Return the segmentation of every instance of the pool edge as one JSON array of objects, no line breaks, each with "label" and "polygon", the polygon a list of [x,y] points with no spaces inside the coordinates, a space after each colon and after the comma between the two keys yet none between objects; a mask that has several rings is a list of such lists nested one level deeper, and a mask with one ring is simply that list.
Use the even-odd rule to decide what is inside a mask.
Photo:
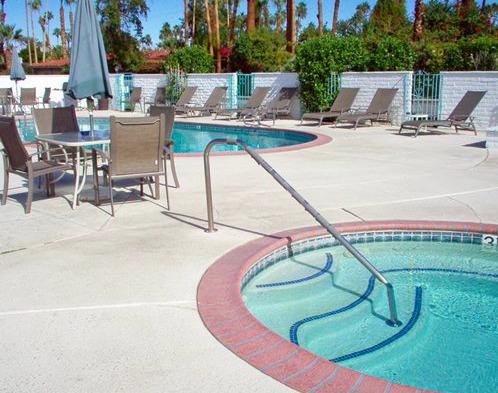
[{"label": "pool edge", "polygon": [[[233,249],[215,261],[204,274],[197,287],[197,308],[202,321],[211,334],[222,344],[239,357],[260,371],[295,390],[303,392],[329,392],[381,393],[387,390],[392,393],[413,393],[430,391],[395,383],[366,375],[333,363],[310,352],[294,344],[271,331],[252,315],[243,303],[240,288],[242,280],[247,272],[258,260],[275,250],[292,242],[327,234],[322,227],[308,227],[289,230],[256,239]],[[372,221],[336,224],[336,228],[341,232],[383,231],[390,230],[432,230],[472,232],[498,234],[498,225],[467,222],[433,221]]]}]

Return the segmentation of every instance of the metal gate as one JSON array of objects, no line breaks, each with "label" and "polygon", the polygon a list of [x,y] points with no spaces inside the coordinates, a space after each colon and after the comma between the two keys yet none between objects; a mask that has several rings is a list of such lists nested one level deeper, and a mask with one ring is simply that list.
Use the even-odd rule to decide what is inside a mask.
[{"label": "metal gate", "polygon": [[438,120],[441,113],[441,98],[443,77],[439,74],[430,74],[422,71],[418,71],[413,74],[411,105],[411,111],[412,117],[420,116],[432,120]]},{"label": "metal gate", "polygon": [[341,86],[341,75],[337,73],[331,73],[327,81],[327,98],[332,102],[335,98]]},{"label": "metal gate", "polygon": [[252,94],[254,90],[254,76],[251,74],[245,74],[237,73],[237,107],[239,108],[244,107],[247,101]]}]

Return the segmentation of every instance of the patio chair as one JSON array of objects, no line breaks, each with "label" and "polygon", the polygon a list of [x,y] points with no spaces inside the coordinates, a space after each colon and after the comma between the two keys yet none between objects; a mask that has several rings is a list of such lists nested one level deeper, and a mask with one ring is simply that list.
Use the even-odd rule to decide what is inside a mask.
[{"label": "patio chair", "polygon": [[14,103],[14,97],[13,93],[12,88],[0,88],[0,104],[2,108],[2,114],[4,115],[12,113],[12,107]]},{"label": "patio chair", "polygon": [[25,108],[30,107],[32,111],[39,103],[36,96],[36,88],[21,88],[20,98],[19,101],[19,105],[20,109],[23,114],[27,114]]},{"label": "patio chair", "polygon": [[282,87],[276,96],[270,103],[262,112],[260,115],[262,117],[271,117],[274,125],[278,116],[289,116],[293,104],[298,94],[298,87]]},{"label": "patio chair", "polygon": [[[16,174],[28,180],[28,194],[25,209],[26,214],[30,214],[33,196],[35,178],[44,176],[46,179],[47,196],[55,195],[55,182],[52,180],[54,173],[67,171],[73,169],[71,164],[57,162],[53,160],[44,159],[33,162],[33,156],[38,155],[38,152],[30,155],[27,151],[21,139],[17,129],[14,117],[0,116],[0,140],[3,146],[2,150],[4,169],[4,185],[1,205],[6,205],[9,186],[9,174]],[[48,151],[44,151],[44,155],[48,156]]]},{"label": "patio chair", "polygon": [[475,135],[477,135],[477,131],[474,123],[474,119],[471,115],[486,93],[486,91],[467,91],[459,102],[447,118],[446,120],[415,120],[403,122],[400,127],[399,134],[405,129],[411,129],[416,131],[414,137],[417,137],[422,128],[454,127],[457,134],[459,130],[467,130],[474,131]]},{"label": "patio chair", "polygon": [[227,109],[229,108],[221,108],[216,113],[215,119],[219,116],[223,116],[228,117],[229,120],[233,118],[234,115],[244,120],[250,117],[258,117],[258,123],[260,119],[257,115],[261,112],[261,107],[266,97],[272,88],[268,87],[257,87],[251,95],[243,108]]},{"label": "patio chair", "polygon": [[339,92],[332,105],[328,111],[314,112],[306,113],[302,115],[301,120],[301,125],[305,119],[315,120],[318,121],[318,126],[321,126],[324,120],[329,118],[335,119],[342,114],[350,112],[354,101],[360,89],[358,88],[341,88]]},{"label": "patio chair", "polygon": [[214,113],[220,109],[226,100],[227,86],[221,87],[215,87],[206,101],[203,106],[186,106],[187,113],[186,111],[187,116],[194,116],[195,112],[199,116],[206,115],[210,115]]},{"label": "patio chair", "polygon": [[45,106],[46,104],[49,108],[50,107],[51,89],[52,88],[48,87],[46,89],[45,87],[44,93],[41,104],[42,104],[45,109]]},{"label": "patio chair", "polygon": [[166,88],[164,87],[157,87],[156,90],[153,100],[145,101],[144,103],[145,105],[149,105],[149,110],[151,105],[166,105]]},{"label": "patio chair", "polygon": [[378,88],[366,111],[340,115],[336,118],[336,123],[342,123],[353,124],[356,131],[358,124],[370,121],[372,125],[374,121],[387,120],[390,107],[398,90],[397,88]]},{"label": "patio chair", "polygon": [[190,104],[193,97],[198,87],[196,86],[188,86],[182,93],[177,101],[175,105],[175,112],[178,113],[187,113],[188,109],[188,105]]},{"label": "patio chair", "polygon": [[179,188],[180,186],[177,175],[174,157],[174,142],[172,138],[173,127],[174,125],[175,108],[172,106],[151,106],[149,111],[151,116],[160,117],[163,113],[165,117],[164,127],[165,157],[170,161],[171,169],[173,176],[176,188]]},{"label": "patio chair", "polygon": [[[116,180],[137,178],[141,178],[140,187],[141,195],[143,195],[143,185],[144,179],[154,178],[155,184],[155,199],[160,199],[160,189],[159,176],[165,177],[167,203],[169,208],[169,197],[167,183],[167,175],[165,163],[164,144],[164,126],[165,118],[163,114],[161,117],[117,118],[113,116],[110,118],[111,126],[111,139],[109,155],[96,148],[93,149],[94,175],[95,204],[100,205],[100,195],[98,173],[98,169],[102,170],[107,180],[110,198],[112,216],[116,215],[114,211],[113,186]],[[96,165],[98,152],[103,159],[104,163],[100,168]]]}]

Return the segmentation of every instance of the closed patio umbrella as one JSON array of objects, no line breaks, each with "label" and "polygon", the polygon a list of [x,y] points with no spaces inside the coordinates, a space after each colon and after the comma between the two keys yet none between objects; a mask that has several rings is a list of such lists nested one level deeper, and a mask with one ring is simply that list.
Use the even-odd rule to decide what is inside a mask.
[{"label": "closed patio umbrella", "polygon": [[27,79],[26,78],[25,72],[24,70],[16,48],[15,47],[13,48],[10,75],[10,79],[14,81],[15,81],[16,91],[16,97],[18,94],[18,87],[17,85],[18,81]]},{"label": "closed patio umbrella", "polygon": [[94,0],[79,0],[77,6],[74,24],[74,33],[71,54],[70,73],[67,90],[67,94],[75,99],[80,99],[94,97],[101,99],[106,98],[112,98],[112,93],[109,78],[107,59],[101,31],[96,14]]}]

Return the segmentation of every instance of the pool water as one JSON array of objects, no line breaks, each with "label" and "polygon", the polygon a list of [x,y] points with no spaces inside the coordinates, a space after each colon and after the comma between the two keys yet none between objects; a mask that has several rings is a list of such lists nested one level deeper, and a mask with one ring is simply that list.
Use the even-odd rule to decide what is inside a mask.
[{"label": "pool water", "polygon": [[[175,152],[182,153],[198,153],[203,152],[207,144],[212,140],[216,138],[238,138],[252,147],[256,149],[269,149],[296,145],[312,141],[317,137],[309,133],[294,132],[272,129],[266,129],[243,127],[239,127],[207,125],[202,125],[176,122],[174,126],[172,137],[175,143]],[[30,142],[35,139],[35,130],[33,122],[29,120],[25,122],[21,119],[18,123],[18,127],[24,141]],[[95,119],[95,129],[100,130],[110,130],[109,119]],[[213,151],[238,151],[243,149],[238,146],[218,145],[214,147]],[[88,119],[83,118],[78,120],[81,130],[89,130],[90,128]]]},{"label": "pool water", "polygon": [[399,316],[404,325],[394,328],[384,323],[388,313],[386,290],[382,284],[374,282],[368,272],[340,245],[302,253],[266,267],[244,284],[242,295],[250,311],[269,328],[289,340],[323,357],[370,375],[419,388],[455,393],[468,392],[497,393],[498,386],[498,251],[476,244],[418,241],[384,241],[356,245],[394,285]]}]

